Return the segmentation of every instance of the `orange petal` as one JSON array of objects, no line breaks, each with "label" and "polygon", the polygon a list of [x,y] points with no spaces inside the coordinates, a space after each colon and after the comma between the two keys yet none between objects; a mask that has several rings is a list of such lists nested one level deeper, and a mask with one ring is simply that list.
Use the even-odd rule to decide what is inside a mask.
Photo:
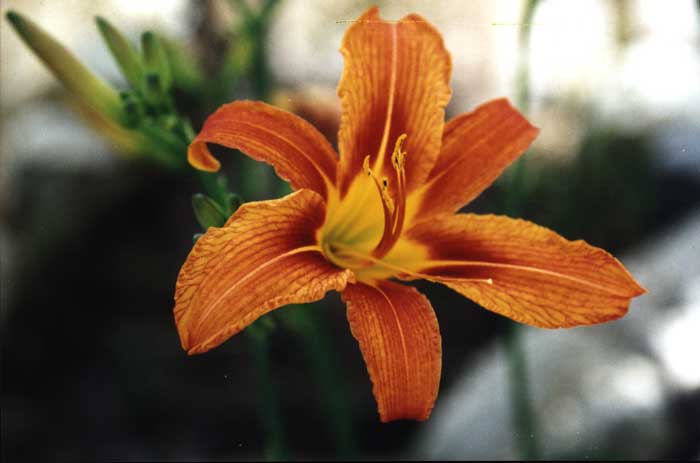
[{"label": "orange petal", "polygon": [[[345,67],[338,89],[343,111],[339,133],[340,169],[340,188],[343,196],[355,176],[361,173],[364,158],[369,155],[373,164],[382,156],[384,175],[394,178],[394,171],[391,165],[391,155],[396,139],[403,133],[407,134],[405,149],[408,154],[406,166],[407,191],[411,191],[425,180],[439,153],[444,122],[444,108],[450,97],[449,80],[451,69],[451,61],[438,31],[420,16],[410,15],[397,22],[390,22],[380,19],[377,7],[372,7],[348,28],[340,48],[345,60]],[[380,172],[376,165],[372,164],[375,171]]]},{"label": "orange petal", "polygon": [[482,216],[470,214],[437,216],[410,229],[408,238],[424,244],[430,248],[430,255],[421,271],[434,276],[439,281],[488,309],[523,323],[544,328],[557,328],[600,323],[619,318],[626,313],[631,299],[645,292],[618,260],[604,250],[589,245],[583,241],[569,241],[550,230],[526,221],[500,216]]},{"label": "orange petal", "polygon": [[337,166],[337,155],[327,140],[310,124],[297,116],[261,102],[245,101],[237,101],[222,106],[207,119],[201,131],[190,146],[188,153],[188,159],[191,165],[201,170],[212,171],[218,170],[220,165],[207,148],[206,143],[213,143],[240,150],[254,159],[271,164],[280,177],[289,181],[294,189],[309,188],[327,198],[329,185],[334,185]]},{"label": "orange petal", "polygon": [[335,267],[326,261],[316,243],[315,234],[325,216],[325,206],[321,197],[311,190],[301,190],[279,200],[246,203],[236,212],[223,228],[210,228],[196,243],[181,270],[176,285],[174,313],[183,348],[190,354],[201,353],[217,346],[268,312],[285,304],[311,302],[322,298],[327,291],[344,289],[348,281],[353,279],[352,272]]},{"label": "orange petal", "polygon": [[426,183],[411,200],[418,201],[417,210],[418,217],[445,212],[455,212],[476,197],[496,180],[503,170],[525,151],[540,131],[533,126],[505,99],[501,98],[483,104],[472,112],[463,114],[450,120],[445,127],[440,155]]},{"label": "orange petal", "polygon": [[358,341],[371,378],[381,420],[385,422],[400,419],[426,420],[429,416],[438,393],[441,369],[441,340],[438,323],[429,301],[414,288],[382,280],[376,287],[360,283],[348,285],[341,295],[347,305],[347,315],[352,333]]}]

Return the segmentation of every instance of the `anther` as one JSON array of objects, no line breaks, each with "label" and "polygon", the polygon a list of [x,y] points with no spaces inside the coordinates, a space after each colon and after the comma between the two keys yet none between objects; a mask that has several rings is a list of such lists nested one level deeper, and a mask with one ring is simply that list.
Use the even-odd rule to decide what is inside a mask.
[{"label": "anther", "polygon": [[392,217],[395,210],[395,206],[394,202],[389,194],[388,189],[389,185],[389,181],[387,177],[383,177],[381,181],[381,187],[382,185],[381,192],[382,200],[384,203],[387,210],[388,210]]},{"label": "anther", "polygon": [[403,145],[407,137],[408,136],[404,133],[397,138],[392,156],[392,162],[396,170],[399,171],[403,169],[405,164],[405,159],[407,154],[406,151],[403,151]]},{"label": "anther", "polygon": [[368,155],[364,157],[363,164],[363,170],[368,176],[372,177],[372,172],[369,166],[369,162],[370,156]]},{"label": "anther", "polygon": [[365,156],[363,163],[363,169],[368,176],[372,179],[380,195],[383,204],[384,212],[387,217],[387,221],[391,222],[395,208],[394,202],[390,195],[388,190],[389,186],[389,181],[387,177],[382,177],[381,182],[376,176],[369,167],[369,156]]}]

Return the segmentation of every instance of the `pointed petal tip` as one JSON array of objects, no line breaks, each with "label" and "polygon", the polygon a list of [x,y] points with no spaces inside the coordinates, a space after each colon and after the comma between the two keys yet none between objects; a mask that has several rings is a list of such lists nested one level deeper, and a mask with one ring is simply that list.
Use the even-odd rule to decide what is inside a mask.
[{"label": "pointed petal tip", "polygon": [[535,134],[539,133],[541,129],[531,123],[529,119],[525,116],[521,110],[511,102],[509,98],[505,97],[499,97],[492,100],[486,102],[480,105],[477,109],[484,107],[490,106],[495,109],[498,109],[504,112],[516,114],[522,118],[527,124],[529,126],[528,129]]},{"label": "pointed petal tip", "polygon": [[181,346],[188,356],[193,356],[203,354],[215,348],[233,336],[237,331],[231,332],[231,330],[225,327],[213,335],[203,339],[194,340],[191,334],[187,332],[185,324],[178,323],[177,326],[181,342]]},{"label": "pointed petal tip", "polygon": [[192,167],[196,168],[196,169],[208,172],[217,172],[221,166],[220,162],[212,156],[205,142],[195,140],[188,148],[187,157],[188,161]]},{"label": "pointed petal tip", "polygon": [[[488,309],[522,323],[537,327],[554,329],[599,324],[621,318],[628,312],[632,299],[647,292],[634,278],[621,262],[605,250],[589,245],[584,240],[570,241],[550,230],[524,220],[492,215],[459,214],[454,216],[439,216],[411,230],[411,238],[423,243],[433,242],[431,254],[437,264],[442,258],[444,263],[422,271],[435,275],[435,279]],[[492,278],[491,284],[483,283],[486,278]]]},{"label": "pointed petal tip", "polygon": [[382,410],[378,410],[379,417],[381,423],[388,423],[398,421],[412,421],[425,422],[430,418],[432,410],[432,406],[431,409],[424,413],[416,415],[409,414],[403,415],[395,415],[393,416],[389,415]]},{"label": "pointed petal tip", "polygon": [[192,356],[205,353],[212,349],[201,345],[196,345],[186,348],[184,348],[188,356]]},{"label": "pointed petal tip", "polygon": [[482,103],[472,111],[460,114],[449,120],[445,125],[439,156],[426,181],[417,195],[410,199],[416,209],[414,217],[419,217],[423,220],[430,216],[442,213],[452,213],[469,203],[496,181],[503,171],[524,153],[539,134],[540,129],[531,124],[504,96]]},{"label": "pointed petal tip", "polygon": [[[649,292],[646,288],[639,283],[623,263],[613,255],[607,251],[601,248],[596,248],[609,259],[617,264],[623,275],[622,281],[619,283],[624,287],[625,293],[620,292],[620,296],[629,298],[630,299],[641,296]],[[590,244],[583,240],[578,240],[575,242],[580,242],[582,247],[590,247]]]},{"label": "pointed petal tip", "polygon": [[185,322],[181,320],[180,314],[176,311],[177,305],[174,310],[175,316],[175,323],[179,338],[181,347],[189,357],[202,352],[198,350],[196,345],[192,341]]},{"label": "pointed petal tip", "polygon": [[399,420],[413,420],[424,421],[429,417],[438,394],[441,368],[441,342],[438,323],[429,301],[414,288],[381,279],[372,286],[365,283],[350,285],[341,294],[342,299],[347,305],[347,316],[352,335],[357,339],[369,374],[380,420],[384,423]]},{"label": "pointed petal tip", "polygon": [[188,161],[195,167],[201,170],[212,171],[219,169],[220,163],[214,158],[206,147],[207,142],[237,150],[251,158],[272,165],[279,177],[290,182],[293,189],[307,188],[317,192],[324,198],[328,198],[329,190],[335,182],[337,154],[326,138],[310,123],[289,112],[262,102],[245,100],[225,104],[208,117],[188,151]]},{"label": "pointed petal tip", "polygon": [[194,346],[190,343],[188,337],[181,331],[181,327],[179,324],[177,327],[181,345],[182,348],[188,356],[192,356],[199,353]]},{"label": "pointed petal tip", "polygon": [[380,10],[378,5],[373,5],[368,8],[359,16],[357,21],[355,22],[368,18],[379,18],[380,16]]},{"label": "pointed petal tip", "polygon": [[628,281],[626,282],[628,291],[625,296],[630,298],[630,299],[644,295],[649,293],[648,289],[635,279],[634,277],[624,265],[624,264],[617,259],[612,256],[619,264],[622,269],[625,273]]}]

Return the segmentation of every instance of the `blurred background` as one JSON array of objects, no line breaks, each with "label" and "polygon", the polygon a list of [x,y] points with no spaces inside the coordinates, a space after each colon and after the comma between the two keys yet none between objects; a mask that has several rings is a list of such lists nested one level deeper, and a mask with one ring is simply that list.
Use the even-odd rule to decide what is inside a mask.
[{"label": "blurred background", "polygon": [[[700,2],[691,0],[489,1],[259,1],[121,0],[71,1],[7,0],[2,4],[0,93],[1,97],[0,207],[2,362],[2,460],[221,460],[279,458],[513,459],[520,457],[523,438],[537,443],[539,457],[550,459],[700,459],[700,27]],[[542,131],[528,153],[517,204],[518,215],[613,252],[650,293],[633,301],[628,316],[606,325],[555,331],[520,326],[535,420],[532,435],[523,436],[511,413],[505,340],[514,323],[490,313],[443,287],[418,284],[436,309],[443,340],[443,375],[437,404],[430,421],[380,424],[366,370],[337,293],[312,306],[283,308],[270,318],[265,358],[270,376],[261,377],[255,342],[238,335],[205,355],[189,357],[181,350],[172,316],[174,283],[199,227],[191,209],[191,196],[201,189],[193,175],[151,163],[78,106],[13,31],[3,15],[12,8],[37,22],[118,90],[127,86],[94,25],[94,15],[105,17],[135,43],[144,30],[154,30],[182,53],[173,87],[176,105],[197,131],[208,112],[235,98],[263,98],[311,120],[335,143],[339,109],[334,90],[344,65],[337,48],[348,23],[372,4],[379,4],[383,17],[397,19],[411,11],[423,15],[441,31],[453,59],[451,117],[494,97],[508,96]],[[231,152],[221,157],[230,188],[249,200],[277,197],[286,192],[268,168]],[[499,213],[512,209],[511,171],[464,210]],[[240,32],[243,9],[270,8],[253,35]],[[264,413],[278,411],[272,430]],[[253,37],[244,54],[235,46]]]}]

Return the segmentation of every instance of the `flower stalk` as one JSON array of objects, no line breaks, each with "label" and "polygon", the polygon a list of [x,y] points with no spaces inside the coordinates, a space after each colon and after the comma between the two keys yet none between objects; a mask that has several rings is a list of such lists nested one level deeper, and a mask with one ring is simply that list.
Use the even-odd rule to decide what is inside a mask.
[{"label": "flower stalk", "polygon": [[346,399],[346,391],[340,377],[337,361],[331,341],[327,335],[320,317],[318,304],[290,307],[285,311],[280,313],[278,318],[283,326],[291,332],[298,336],[309,362],[314,381],[320,390],[321,400],[333,437],[337,452],[336,457],[343,459],[354,458],[357,453],[357,446],[352,421],[352,412]]},{"label": "flower stalk", "polygon": [[270,367],[269,339],[272,329],[268,327],[270,318],[260,320],[247,328],[246,335],[249,342],[253,360],[255,364],[258,378],[258,388],[260,392],[259,411],[265,438],[264,451],[265,458],[270,461],[279,461],[288,458],[288,452],[286,447],[279,400],[279,391],[273,378]]},{"label": "flower stalk", "polygon": [[[285,436],[279,397],[279,391],[274,380],[270,365],[269,338],[275,331],[276,323],[272,317],[268,316],[261,319],[247,328],[246,333],[253,362],[256,367],[259,394],[258,413],[265,437],[264,450],[265,458],[270,461],[277,461],[287,458],[288,454],[285,442]],[[238,208],[243,200],[236,194],[228,191],[226,179],[223,175],[201,173],[200,178],[203,188],[218,199],[201,194],[195,194],[192,198],[192,205],[195,217],[205,233],[211,227],[223,227],[226,221]],[[195,234],[192,239],[195,243],[203,234]]]}]

